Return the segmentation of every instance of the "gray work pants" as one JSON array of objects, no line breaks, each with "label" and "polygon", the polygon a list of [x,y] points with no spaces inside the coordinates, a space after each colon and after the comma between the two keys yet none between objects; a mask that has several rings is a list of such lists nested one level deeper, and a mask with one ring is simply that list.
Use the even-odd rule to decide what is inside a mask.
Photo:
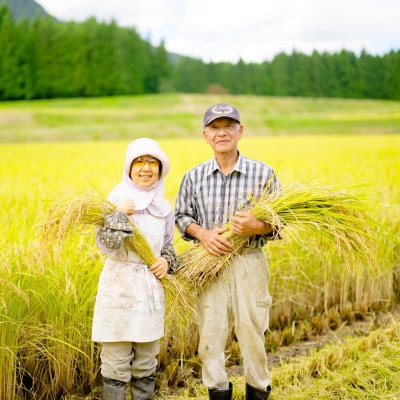
[{"label": "gray work pants", "polygon": [[102,361],[101,368],[101,372],[102,376],[108,378],[125,382],[129,382],[131,377],[140,378],[151,376],[156,371],[157,365],[157,356],[159,352],[160,346],[159,340],[156,341],[143,343],[119,342],[112,342],[102,343],[102,348],[100,356]]},{"label": "gray work pants", "polygon": [[269,278],[269,267],[263,249],[253,250],[246,251],[234,258],[231,264],[225,268],[224,275],[209,287],[199,298],[198,320],[200,333],[199,353],[202,363],[202,379],[205,386],[209,388],[217,388],[226,390],[230,387],[225,367],[225,349],[232,322],[241,352],[246,383],[258,388],[266,388],[270,383],[270,375],[268,369],[264,335],[269,325],[269,311],[272,301],[268,288]]}]

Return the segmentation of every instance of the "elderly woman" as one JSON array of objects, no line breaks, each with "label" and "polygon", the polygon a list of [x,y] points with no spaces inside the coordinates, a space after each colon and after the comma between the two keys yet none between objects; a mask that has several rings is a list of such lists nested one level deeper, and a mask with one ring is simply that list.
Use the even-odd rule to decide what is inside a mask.
[{"label": "elderly woman", "polygon": [[[146,138],[140,138],[130,143],[127,149],[122,180],[112,190],[107,199],[117,207],[114,212],[106,216],[104,226],[97,233],[96,242],[100,249],[108,255],[100,276],[94,312],[92,340],[102,343],[101,358],[101,370],[104,386],[104,400],[126,400],[126,385],[129,381],[132,398],[137,400],[154,399],[155,375],[159,350],[159,340],[164,336],[165,293],[160,280],[175,269],[177,261],[175,252],[172,246],[174,227],[174,214],[170,206],[163,196],[164,178],[169,170],[169,159],[156,141]],[[133,234],[133,228],[128,219],[143,233],[157,258],[157,263],[147,266],[133,250],[124,245],[124,238]]]}]

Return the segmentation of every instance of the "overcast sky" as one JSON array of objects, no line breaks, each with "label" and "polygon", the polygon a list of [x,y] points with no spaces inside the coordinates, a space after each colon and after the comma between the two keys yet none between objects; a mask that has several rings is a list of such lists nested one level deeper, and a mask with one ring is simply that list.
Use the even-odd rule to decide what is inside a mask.
[{"label": "overcast sky", "polygon": [[201,59],[206,62],[219,61],[237,62],[240,58],[247,62],[271,61],[274,56],[280,52],[290,53],[294,50],[308,54],[314,50],[333,53],[344,49],[353,51],[358,55],[363,48],[372,55],[383,55],[391,50],[400,50],[400,0],[213,0],[36,0],[48,13],[61,20],[83,21],[90,17],[94,17],[99,21],[115,20],[119,26],[135,27],[140,36],[157,46],[163,40],[167,51]]}]

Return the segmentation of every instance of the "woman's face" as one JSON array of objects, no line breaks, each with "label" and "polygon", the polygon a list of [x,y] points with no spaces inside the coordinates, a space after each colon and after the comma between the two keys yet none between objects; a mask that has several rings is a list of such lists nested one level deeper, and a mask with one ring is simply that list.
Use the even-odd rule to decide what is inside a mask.
[{"label": "woman's face", "polygon": [[146,188],[151,186],[159,180],[160,172],[160,161],[157,159],[149,155],[144,155],[134,159],[132,162],[130,172],[130,178],[138,185],[142,187]]}]

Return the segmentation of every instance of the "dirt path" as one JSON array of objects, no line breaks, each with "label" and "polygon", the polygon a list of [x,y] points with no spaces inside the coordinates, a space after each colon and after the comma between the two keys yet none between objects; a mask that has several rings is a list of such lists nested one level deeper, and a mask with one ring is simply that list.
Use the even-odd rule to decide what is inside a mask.
[{"label": "dirt path", "polygon": [[[293,358],[300,356],[305,356],[309,354],[312,349],[319,349],[326,345],[340,342],[349,337],[358,337],[365,336],[376,329],[385,328],[395,319],[400,319],[400,305],[396,305],[393,309],[387,312],[381,312],[367,316],[362,321],[356,321],[350,325],[344,324],[336,330],[330,330],[325,334],[311,338],[309,340],[300,342],[287,346],[281,346],[276,352],[267,354],[270,368],[289,362]],[[243,370],[241,365],[237,365],[229,368],[229,376],[236,377],[243,375]]]}]

